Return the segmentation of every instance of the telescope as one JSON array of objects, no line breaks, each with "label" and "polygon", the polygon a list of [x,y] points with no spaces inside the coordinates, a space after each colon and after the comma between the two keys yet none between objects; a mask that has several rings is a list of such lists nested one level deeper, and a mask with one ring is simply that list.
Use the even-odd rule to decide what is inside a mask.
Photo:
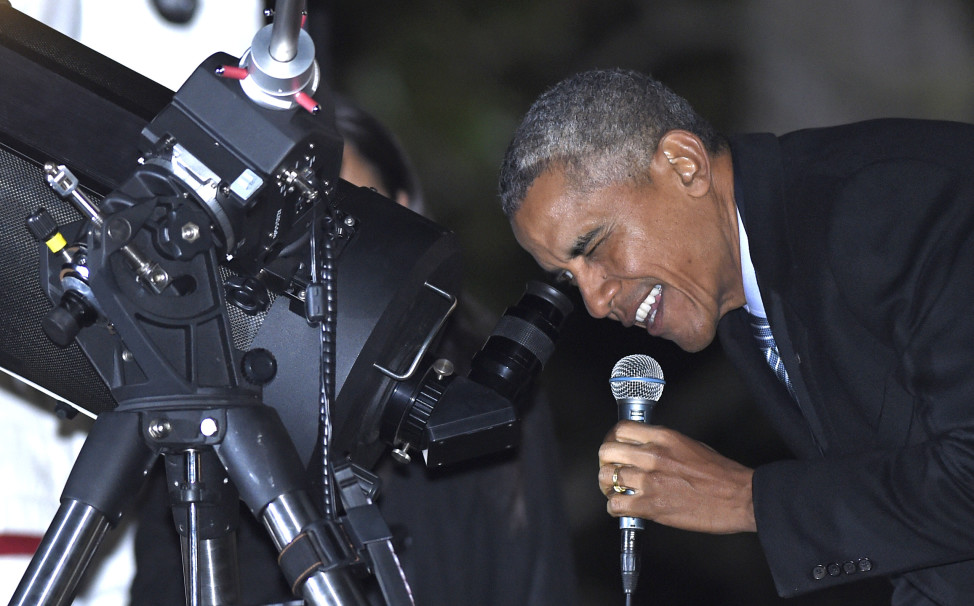
[{"label": "telescope", "polygon": [[177,529],[182,535],[187,604],[234,603],[237,589],[225,563],[233,549],[234,512],[239,500],[264,524],[295,594],[307,604],[366,605],[359,579],[374,576],[388,605],[413,603],[386,526],[373,502],[378,486],[371,470],[386,453],[407,464],[419,453],[427,466],[444,466],[514,447],[519,439],[517,405],[551,354],[571,304],[553,285],[531,281],[460,375],[453,361],[436,356],[438,340],[459,302],[461,267],[458,242],[451,232],[374,192],[339,179],[343,142],[335,126],[332,97],[322,83],[300,1],[278,1],[272,23],[257,32],[249,50],[238,58],[220,52],[206,59],[174,94],[18,13],[0,0],[0,209],[4,218],[0,367],[60,397],[64,412],[82,411],[97,418],[65,486],[60,507],[10,604],[69,604],[104,533],[117,524],[150,469],[164,460]]}]

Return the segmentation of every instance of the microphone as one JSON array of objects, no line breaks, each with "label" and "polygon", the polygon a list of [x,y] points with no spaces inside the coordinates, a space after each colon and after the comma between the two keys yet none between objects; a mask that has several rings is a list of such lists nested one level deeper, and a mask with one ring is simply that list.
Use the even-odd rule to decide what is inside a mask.
[{"label": "microphone", "polygon": [[[661,395],[665,384],[661,367],[653,358],[645,355],[629,355],[619,360],[612,369],[610,380],[610,388],[618,406],[619,419],[648,423],[653,408]],[[640,544],[638,531],[645,529],[645,520],[633,517],[619,517],[619,523],[621,534],[621,566],[623,587],[628,604],[636,588],[640,569]],[[627,490],[626,494],[632,494],[632,490]]]}]

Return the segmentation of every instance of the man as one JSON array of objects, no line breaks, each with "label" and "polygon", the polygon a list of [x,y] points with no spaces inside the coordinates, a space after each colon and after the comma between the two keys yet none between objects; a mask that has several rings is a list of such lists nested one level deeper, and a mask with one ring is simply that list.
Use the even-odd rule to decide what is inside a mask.
[{"label": "man", "polygon": [[[974,325],[974,127],[955,123],[885,120],[776,136],[761,134],[724,139],[682,99],[652,79],[631,71],[585,72],[556,85],[533,104],[510,145],[501,170],[499,194],[517,240],[543,268],[577,284],[589,312],[673,341],[688,352],[702,350],[719,332],[721,344],[745,376],[766,413],[798,458],[750,469],[671,429],[628,422],[618,423],[600,449],[599,483],[611,515],[640,517],[682,529],[719,533],[757,531],[780,595],[789,596],[879,575],[892,578],[894,605],[969,604],[974,592],[974,374],[970,367]],[[768,320],[774,342],[754,338],[762,320]]]}]

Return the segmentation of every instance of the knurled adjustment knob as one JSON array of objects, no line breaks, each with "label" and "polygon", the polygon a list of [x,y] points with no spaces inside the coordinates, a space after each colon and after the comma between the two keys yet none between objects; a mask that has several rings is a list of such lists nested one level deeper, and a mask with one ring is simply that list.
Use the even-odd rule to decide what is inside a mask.
[{"label": "knurled adjustment knob", "polygon": [[434,369],[437,375],[436,381],[425,381],[418,391],[414,400],[400,426],[397,435],[400,445],[392,450],[392,455],[399,463],[408,463],[411,459],[408,453],[409,448],[422,443],[424,433],[435,406],[450,382],[440,371]]},{"label": "knurled adjustment knob", "polygon": [[59,303],[42,321],[42,329],[51,341],[60,347],[67,347],[76,337],[82,328],[92,325],[97,318],[97,313],[94,308],[85,298],[82,294],[74,290],[68,290],[63,295]]},{"label": "knurled adjustment knob", "polygon": [[262,348],[257,348],[247,351],[244,355],[241,361],[241,369],[246,379],[253,384],[258,385],[263,385],[271,381],[276,376],[277,368],[277,364],[276,359],[270,351]]},{"label": "knurled adjustment knob", "polygon": [[54,218],[45,208],[39,207],[36,211],[28,216],[26,222],[27,228],[36,241],[44,243],[52,253],[60,253],[65,250],[67,243],[59,230],[59,226]]},{"label": "knurled adjustment knob", "polygon": [[59,228],[56,222],[49,212],[45,208],[41,207],[29,216],[26,221],[28,230],[37,241],[41,242],[45,242],[57,233]]}]

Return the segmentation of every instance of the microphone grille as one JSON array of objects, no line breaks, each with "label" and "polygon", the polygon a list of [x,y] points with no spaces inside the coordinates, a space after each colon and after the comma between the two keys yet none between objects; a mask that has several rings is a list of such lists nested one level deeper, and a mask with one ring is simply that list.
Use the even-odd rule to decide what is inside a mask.
[{"label": "microphone grille", "polygon": [[616,400],[631,398],[639,398],[657,401],[661,395],[665,384],[661,367],[651,356],[637,354],[627,356],[619,360],[612,369],[610,380],[610,385],[613,396]]}]

